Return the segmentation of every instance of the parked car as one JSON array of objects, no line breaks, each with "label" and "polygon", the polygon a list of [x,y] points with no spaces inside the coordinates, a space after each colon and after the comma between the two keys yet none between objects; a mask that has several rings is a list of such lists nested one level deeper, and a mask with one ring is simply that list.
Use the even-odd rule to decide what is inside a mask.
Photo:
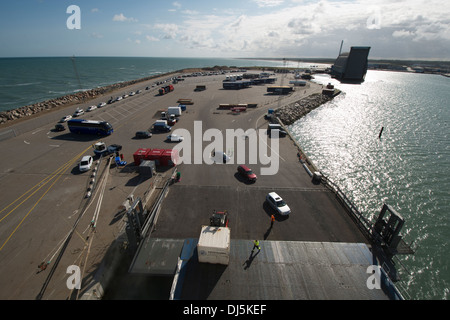
[{"label": "parked car", "polygon": [[97,107],[97,108],[101,108],[107,105],[105,102],[102,102],[98,104]]},{"label": "parked car", "polygon": [[152,136],[152,133],[151,133],[147,131],[139,131],[135,133],[135,138],[140,139],[144,139],[148,138]]},{"label": "parked car", "polygon": [[286,203],[277,193],[273,192],[272,192],[268,194],[267,193],[266,200],[270,206],[280,214],[283,215],[288,215],[292,212],[291,211],[289,207]]},{"label": "parked car", "polygon": [[54,130],[57,131],[63,131],[65,130],[65,126],[63,124],[59,123],[57,125],[56,123]]},{"label": "parked car", "polygon": [[225,153],[221,151],[215,151],[211,153],[212,160],[216,163],[227,163],[230,159],[230,157]]},{"label": "parked car", "polygon": [[98,106],[94,106],[94,105],[89,107],[85,110],[88,112],[92,111],[98,108],[96,107]]},{"label": "parked car", "polygon": [[72,119],[72,116],[70,115],[66,115],[68,116],[65,116],[58,122],[62,123],[66,122]]},{"label": "parked car", "polygon": [[79,170],[82,172],[88,171],[90,170],[93,163],[93,159],[92,156],[83,156],[79,164]]},{"label": "parked car", "polygon": [[73,117],[77,117],[84,114],[84,110],[80,109],[78,109],[74,112]]},{"label": "parked car", "polygon": [[184,137],[174,134],[170,134],[172,135],[167,136],[167,140],[171,142],[180,142],[184,140]]},{"label": "parked car", "polygon": [[251,169],[244,165],[239,165],[237,168],[238,173],[249,181],[254,182],[256,182],[257,178],[256,174],[253,173]]}]

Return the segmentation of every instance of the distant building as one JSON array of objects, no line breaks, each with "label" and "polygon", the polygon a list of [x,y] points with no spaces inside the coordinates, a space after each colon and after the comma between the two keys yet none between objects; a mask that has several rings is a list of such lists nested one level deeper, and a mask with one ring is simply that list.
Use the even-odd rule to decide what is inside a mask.
[{"label": "distant building", "polygon": [[368,66],[368,58],[370,47],[351,47],[350,52],[346,52],[339,55],[334,64],[331,68],[331,75],[335,78],[342,82],[358,83],[362,83],[364,81]]}]

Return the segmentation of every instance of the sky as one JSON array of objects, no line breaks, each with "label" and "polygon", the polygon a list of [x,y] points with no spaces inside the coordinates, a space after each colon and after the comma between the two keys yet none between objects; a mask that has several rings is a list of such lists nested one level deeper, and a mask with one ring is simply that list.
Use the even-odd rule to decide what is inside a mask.
[{"label": "sky", "polygon": [[[175,1],[133,0],[126,1],[108,0],[6,0],[0,2],[0,57],[81,56],[193,57],[244,58],[336,58],[343,40],[343,51],[349,51],[351,46],[371,46],[370,59],[415,59],[450,60],[450,1],[442,0],[277,0],[179,0]],[[75,6],[80,10],[67,10]]]}]

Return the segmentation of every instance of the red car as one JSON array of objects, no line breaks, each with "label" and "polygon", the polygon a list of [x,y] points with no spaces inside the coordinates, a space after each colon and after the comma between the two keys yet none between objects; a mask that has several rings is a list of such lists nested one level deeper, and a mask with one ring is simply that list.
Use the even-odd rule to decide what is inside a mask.
[{"label": "red car", "polygon": [[244,165],[239,165],[237,169],[237,170],[239,173],[240,174],[246,178],[250,181],[252,182],[256,182],[257,178],[256,174],[253,173],[251,169]]}]

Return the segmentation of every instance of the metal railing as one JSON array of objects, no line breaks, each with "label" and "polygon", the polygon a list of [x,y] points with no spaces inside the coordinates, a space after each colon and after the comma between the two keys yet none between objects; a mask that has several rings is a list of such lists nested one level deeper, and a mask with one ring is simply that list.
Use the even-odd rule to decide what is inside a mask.
[{"label": "metal railing", "polygon": [[355,221],[357,225],[364,234],[368,240],[373,241],[372,233],[373,225],[356,207],[353,203],[337,185],[326,176],[325,177],[321,172],[322,176],[322,183],[337,196],[338,200],[342,203],[349,212]]}]

